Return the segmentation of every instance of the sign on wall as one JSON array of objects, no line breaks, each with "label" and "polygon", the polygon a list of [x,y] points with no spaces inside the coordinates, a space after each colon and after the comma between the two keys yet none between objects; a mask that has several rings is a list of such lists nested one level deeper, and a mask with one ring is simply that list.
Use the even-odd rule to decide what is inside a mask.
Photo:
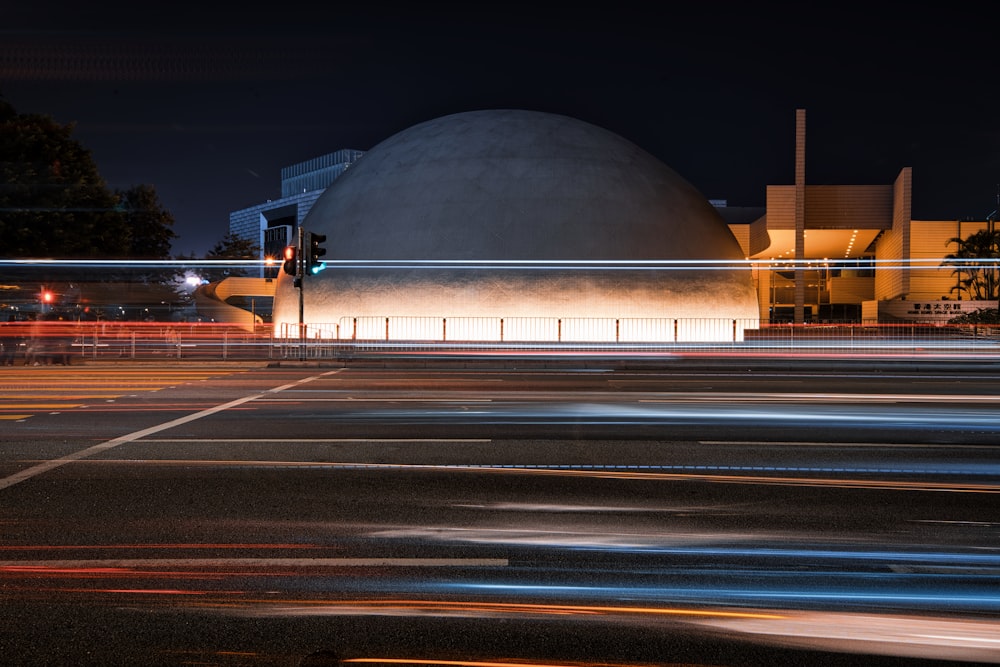
[{"label": "sign on wall", "polygon": [[972,313],[981,309],[997,309],[998,301],[936,300],[923,301],[894,300],[888,301],[864,302],[865,319],[869,319],[870,306],[874,304],[877,308],[877,321],[903,321],[914,322],[943,323],[960,315]]}]

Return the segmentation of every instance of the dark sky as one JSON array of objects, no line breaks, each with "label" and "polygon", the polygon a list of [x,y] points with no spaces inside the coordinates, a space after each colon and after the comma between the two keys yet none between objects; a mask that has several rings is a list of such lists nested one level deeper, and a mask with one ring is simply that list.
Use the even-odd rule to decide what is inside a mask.
[{"label": "dark sky", "polygon": [[650,152],[694,184],[708,198],[725,199],[733,206],[764,206],[766,185],[793,183],[795,109],[807,109],[807,182],[837,184],[891,183],[903,167],[913,167],[914,219],[984,218],[996,207],[1000,168],[1000,42],[994,18],[960,9],[960,3],[923,8],[916,3],[724,3],[702,2],[507,3],[327,2],[244,7],[230,3],[78,3],[62,8],[47,2],[12,3],[0,24],[0,94],[20,112],[43,113],[76,128],[73,136],[92,152],[102,175],[112,188],[151,183],[176,219],[174,252],[203,254],[227,233],[229,213],[280,196],[280,168],[342,148],[368,149],[411,125],[447,114],[479,109],[518,108],[565,114],[611,130]]}]

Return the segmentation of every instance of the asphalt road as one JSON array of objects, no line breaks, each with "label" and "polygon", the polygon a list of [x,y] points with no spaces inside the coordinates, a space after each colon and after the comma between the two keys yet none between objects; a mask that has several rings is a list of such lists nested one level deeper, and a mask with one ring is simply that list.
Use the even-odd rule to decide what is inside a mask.
[{"label": "asphalt road", "polygon": [[326,649],[344,664],[525,665],[898,665],[1000,663],[1000,395],[1000,372],[985,363],[741,364],[728,361],[685,365],[433,364],[330,366],[307,364],[138,364],[8,368],[0,376],[0,655],[10,665],[302,665]]}]

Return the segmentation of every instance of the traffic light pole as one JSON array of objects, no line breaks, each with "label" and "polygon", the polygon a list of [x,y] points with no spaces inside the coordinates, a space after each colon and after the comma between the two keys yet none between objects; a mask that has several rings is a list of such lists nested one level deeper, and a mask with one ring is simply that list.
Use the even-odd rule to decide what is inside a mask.
[{"label": "traffic light pole", "polygon": [[299,341],[299,360],[304,362],[305,358],[304,300],[304,288],[305,260],[303,251],[304,249],[304,233],[303,228],[299,225],[298,232],[296,260],[297,264],[296,269],[296,274],[299,279],[298,329]]}]

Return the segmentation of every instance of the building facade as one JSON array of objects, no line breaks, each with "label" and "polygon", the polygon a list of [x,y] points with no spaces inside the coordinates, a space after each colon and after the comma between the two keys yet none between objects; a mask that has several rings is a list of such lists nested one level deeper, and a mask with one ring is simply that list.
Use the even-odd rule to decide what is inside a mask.
[{"label": "building facade", "polygon": [[805,110],[796,110],[795,184],[767,186],[764,214],[753,220],[735,222],[722,210],[747,257],[753,263],[762,323],[942,321],[983,308],[996,308],[996,302],[974,301],[958,287],[955,267],[943,265],[941,259],[958,248],[951,241],[988,228],[989,221],[916,221],[911,216],[912,169],[903,167],[893,183],[878,185],[808,185],[805,167]]},{"label": "building facade", "polygon": [[[940,261],[958,248],[952,241],[991,228],[991,221],[914,220],[911,213],[912,169],[903,167],[892,183],[869,185],[808,184],[806,177],[806,113],[800,109],[795,114],[795,183],[767,186],[765,207],[729,207],[724,199],[710,202],[722,215],[753,268],[753,280],[758,297],[760,323],[790,323],[927,321],[940,322],[981,308],[996,307],[996,302],[975,301],[960,288],[961,273]],[[298,227],[328,186],[365,153],[359,150],[343,149],[281,169],[281,198],[230,213],[230,233],[259,243],[264,257],[279,258],[284,247],[295,242]],[[261,277],[275,278],[280,262],[263,270]]]},{"label": "building facade", "polygon": [[[297,230],[313,205],[326,188],[358,159],[363,155],[363,151],[352,149],[342,149],[281,169],[281,198],[239,210],[230,213],[229,231],[233,235],[256,243],[262,250],[262,260],[281,258],[284,247],[295,243]],[[261,277],[274,278],[277,274],[279,263],[262,268]]]}]

